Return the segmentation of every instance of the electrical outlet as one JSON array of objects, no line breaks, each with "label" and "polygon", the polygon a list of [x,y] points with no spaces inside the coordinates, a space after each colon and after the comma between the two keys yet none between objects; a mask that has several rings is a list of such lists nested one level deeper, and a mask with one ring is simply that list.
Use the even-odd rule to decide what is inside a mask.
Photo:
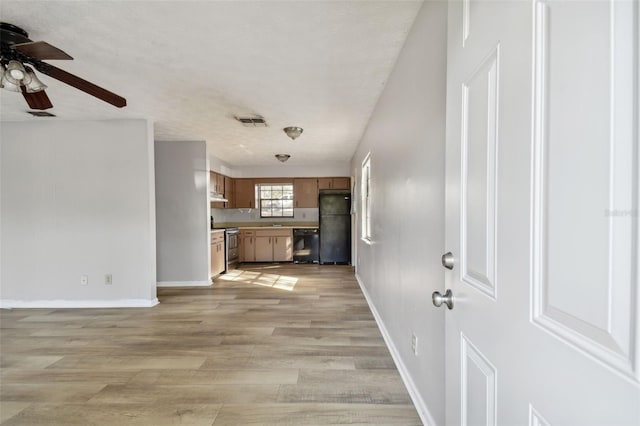
[{"label": "electrical outlet", "polygon": [[81,285],[88,285],[88,275],[81,275],[80,282]]},{"label": "electrical outlet", "polygon": [[417,356],[418,354],[418,339],[416,335],[412,333],[412,336],[411,345],[413,353]]},{"label": "electrical outlet", "polygon": [[104,284],[107,285],[112,285],[112,274],[106,274]]}]

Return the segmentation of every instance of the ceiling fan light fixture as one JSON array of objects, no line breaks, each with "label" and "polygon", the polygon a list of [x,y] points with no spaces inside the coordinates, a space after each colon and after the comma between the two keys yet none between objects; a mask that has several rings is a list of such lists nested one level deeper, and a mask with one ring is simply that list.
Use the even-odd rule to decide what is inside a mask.
[{"label": "ceiling fan light fixture", "polygon": [[286,154],[275,154],[275,156],[279,161],[283,163],[287,161],[291,156],[292,155]]},{"label": "ceiling fan light fixture", "polygon": [[10,60],[7,65],[3,79],[15,85],[19,86],[22,84],[28,84],[31,82],[31,78],[28,74],[23,64],[18,61],[14,60]]},{"label": "ceiling fan light fixture", "polygon": [[34,93],[42,91],[48,88],[43,82],[39,80],[32,68],[25,66],[26,73],[30,78],[30,82],[25,84],[27,93]]},{"label": "ceiling fan light fixture", "polygon": [[0,84],[0,87],[9,91],[17,92],[21,92],[20,86],[21,85],[12,83],[11,81],[6,78],[7,74],[6,71],[2,77]]},{"label": "ceiling fan light fixture", "polygon": [[290,127],[285,127],[283,130],[286,134],[289,137],[293,140],[294,140],[302,134],[303,130],[303,128],[294,126],[288,126]]}]

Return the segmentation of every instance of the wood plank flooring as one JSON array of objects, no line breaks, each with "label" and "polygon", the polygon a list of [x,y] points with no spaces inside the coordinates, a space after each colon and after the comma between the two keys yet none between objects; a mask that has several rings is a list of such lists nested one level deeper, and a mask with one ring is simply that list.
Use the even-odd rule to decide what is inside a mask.
[{"label": "wood plank flooring", "polygon": [[157,291],[161,304],[153,308],[121,309],[25,309],[0,311],[0,424],[5,425],[307,425],[344,424],[420,425],[421,423],[349,266],[311,265],[244,265],[238,270],[218,278],[212,287],[162,288]]}]

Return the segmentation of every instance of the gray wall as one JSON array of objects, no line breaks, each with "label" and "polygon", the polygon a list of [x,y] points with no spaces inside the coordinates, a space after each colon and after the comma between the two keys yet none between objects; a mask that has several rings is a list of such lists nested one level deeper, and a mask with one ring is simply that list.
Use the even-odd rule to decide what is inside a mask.
[{"label": "gray wall", "polygon": [[[80,121],[46,120],[2,123],[0,134],[1,169],[0,264],[0,303],[5,307],[149,306],[157,303],[155,281],[155,227],[152,128],[146,120]],[[105,285],[105,274],[113,274],[113,284]],[[80,285],[80,275],[88,275],[88,285]]]},{"label": "gray wall", "polygon": [[[447,6],[445,2],[425,2],[406,41],[395,68],[377,105],[352,162],[359,197],[361,164],[367,153],[371,152],[372,196],[372,244],[361,241],[361,222],[357,219],[356,262],[357,276],[367,296],[424,422],[445,424],[444,374],[444,309],[434,309],[431,303],[431,292],[442,289],[445,275],[439,261],[444,248],[444,193]],[[418,337],[418,356],[414,355],[411,349],[412,332]],[[362,206],[358,201],[357,212],[361,214]]]},{"label": "gray wall", "polygon": [[209,285],[209,258],[210,242],[209,235],[208,174],[206,145],[205,141],[155,141],[157,248],[157,276],[159,285]]}]

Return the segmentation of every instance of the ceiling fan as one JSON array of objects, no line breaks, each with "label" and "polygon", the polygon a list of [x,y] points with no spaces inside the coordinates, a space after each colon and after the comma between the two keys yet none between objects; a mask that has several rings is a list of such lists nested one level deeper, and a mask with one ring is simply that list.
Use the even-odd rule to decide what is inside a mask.
[{"label": "ceiling fan", "polygon": [[44,41],[33,41],[28,38],[28,33],[21,28],[8,23],[0,22],[0,87],[22,92],[22,93],[30,108],[40,110],[48,109],[54,107],[44,90],[46,86],[38,80],[33,70],[26,64],[30,64],[37,70],[42,73],[78,89],[103,101],[120,108],[126,106],[126,99],[116,94],[54,66],[42,61],[45,60],[72,60],[73,58],[60,49]]}]

